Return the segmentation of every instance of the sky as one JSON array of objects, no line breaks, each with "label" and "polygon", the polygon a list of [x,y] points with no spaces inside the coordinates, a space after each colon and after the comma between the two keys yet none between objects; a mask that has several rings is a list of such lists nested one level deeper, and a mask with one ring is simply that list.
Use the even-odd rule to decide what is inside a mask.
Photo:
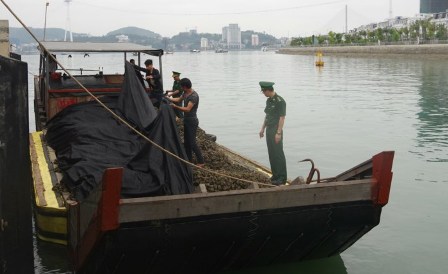
[{"label": "sky", "polygon": [[[347,26],[349,30],[365,24],[383,21],[389,17],[391,1],[392,3],[392,16],[415,16],[419,11],[419,0],[280,0],[174,0],[61,0],[0,0],[8,5],[24,24],[30,27],[41,28],[45,26],[46,3],[48,2],[46,28],[67,28],[76,33],[85,33],[97,36],[104,35],[111,31],[124,27],[133,26],[153,31],[165,37],[171,37],[181,32],[195,29],[199,33],[221,33],[224,26],[235,23],[240,26],[241,31],[250,30],[271,34],[278,38],[283,37],[295,37],[326,34],[330,31],[339,32],[344,32],[346,26],[345,11],[347,6]],[[21,27],[20,22],[12,16],[2,2],[0,8],[0,20],[9,20],[9,27]],[[67,1],[71,1],[68,6]]]}]

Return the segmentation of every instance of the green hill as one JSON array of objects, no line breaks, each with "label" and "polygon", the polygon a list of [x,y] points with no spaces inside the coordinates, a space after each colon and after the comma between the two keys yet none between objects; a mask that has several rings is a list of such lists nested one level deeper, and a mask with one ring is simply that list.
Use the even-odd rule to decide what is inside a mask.
[{"label": "green hill", "polygon": [[162,39],[162,36],[158,34],[151,31],[135,27],[129,26],[131,27],[127,27],[121,28],[117,30],[112,31],[106,34],[106,36],[124,35],[133,36],[140,36],[148,38],[161,39]]},{"label": "green hill", "polygon": [[[79,42],[116,42],[117,40],[116,35],[127,35],[129,38],[129,42],[145,45],[150,45],[156,48],[160,48],[162,45],[162,37],[161,35],[151,31],[135,27],[127,27],[126,28],[122,28],[110,32],[103,36],[93,36],[83,33],[73,33],[73,40]],[[30,44],[35,42],[31,35],[23,28],[10,27],[10,42],[17,45]],[[47,28],[45,34],[47,41],[64,41],[65,30],[60,28]],[[39,40],[43,40],[44,32],[43,28],[29,28]]]},{"label": "green hill", "polygon": [[[10,27],[10,42],[14,44],[21,44],[36,43],[32,37],[24,28]],[[46,28],[45,34],[46,40],[64,40],[65,30],[60,28]],[[39,39],[42,40],[44,35],[44,28],[30,28],[31,32]],[[74,32],[73,36],[76,37],[82,34],[75,34]]]}]

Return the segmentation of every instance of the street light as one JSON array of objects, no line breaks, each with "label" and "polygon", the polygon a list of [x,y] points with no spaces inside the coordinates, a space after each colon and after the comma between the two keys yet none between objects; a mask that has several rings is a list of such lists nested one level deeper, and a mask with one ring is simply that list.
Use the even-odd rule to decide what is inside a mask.
[{"label": "street light", "polygon": [[46,27],[47,15],[47,11],[49,4],[48,0],[46,3],[45,12],[44,26],[44,30],[43,41],[47,40],[46,39]]}]

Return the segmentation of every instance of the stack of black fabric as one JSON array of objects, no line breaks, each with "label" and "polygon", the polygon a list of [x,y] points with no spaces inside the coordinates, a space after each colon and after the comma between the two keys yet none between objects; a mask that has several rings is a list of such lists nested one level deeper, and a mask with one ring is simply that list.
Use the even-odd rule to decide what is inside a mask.
[{"label": "stack of black fabric", "polygon": [[[100,185],[103,174],[106,168],[115,167],[123,167],[122,192],[122,197],[136,197],[192,193],[193,188],[191,167],[162,151],[134,132],[115,118],[96,101],[91,101],[66,107],[49,121],[46,137],[48,144],[55,150],[59,167],[64,172],[62,183],[68,187],[76,199],[82,200]],[[120,95],[100,98],[102,102],[114,112],[127,121],[150,139],[165,149],[186,160],[184,149],[180,139],[175,121],[175,115],[171,107],[166,104],[161,104],[159,111],[154,108],[141,84],[137,78],[133,67],[130,63],[126,63],[125,79]]]}]

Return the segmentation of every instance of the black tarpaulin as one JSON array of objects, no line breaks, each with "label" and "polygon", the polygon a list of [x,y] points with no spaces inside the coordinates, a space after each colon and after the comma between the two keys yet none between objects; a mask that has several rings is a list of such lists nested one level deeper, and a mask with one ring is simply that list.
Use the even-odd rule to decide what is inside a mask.
[{"label": "black tarpaulin", "polygon": [[[118,108],[128,120],[136,125],[142,129],[147,127],[150,125],[157,115],[157,111],[153,106],[143,87],[137,77],[125,77],[124,80],[122,90],[118,100]],[[134,66],[130,63],[126,61],[125,68],[125,74],[130,74],[135,72]]]},{"label": "black tarpaulin", "polygon": [[[92,101],[67,107],[49,121],[46,137],[48,144],[55,150],[59,167],[63,172],[63,182],[77,199],[81,200],[88,196],[90,192],[99,186],[105,169],[111,167],[123,167],[122,197],[135,197],[192,193],[192,174],[189,166],[164,152],[139,136],[126,126],[118,121],[97,102]],[[179,137],[175,121],[175,115],[170,106],[162,104],[158,112],[154,109],[136,76],[134,70],[126,65],[125,81],[120,97],[102,97],[101,101],[120,116],[125,117],[151,140],[172,153],[186,159],[184,149]]]}]

